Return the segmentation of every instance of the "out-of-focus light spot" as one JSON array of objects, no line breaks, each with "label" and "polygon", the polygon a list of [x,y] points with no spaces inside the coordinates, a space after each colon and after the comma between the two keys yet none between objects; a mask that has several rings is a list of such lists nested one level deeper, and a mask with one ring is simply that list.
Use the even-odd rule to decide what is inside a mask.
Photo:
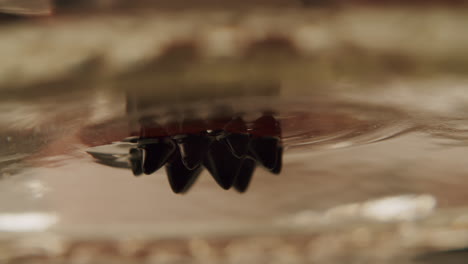
[{"label": "out-of-focus light spot", "polygon": [[408,221],[420,219],[428,216],[434,209],[437,203],[435,198],[430,195],[404,195],[400,196],[390,197],[364,203],[361,209],[363,217],[370,219],[381,221]]},{"label": "out-of-focus light spot", "polygon": [[437,203],[436,199],[430,195],[425,194],[423,195],[403,195],[380,198],[380,199],[366,201],[361,203],[355,203],[340,205],[321,212],[310,210],[301,211],[293,215],[279,220],[280,224],[296,225],[301,226],[330,223],[343,221],[366,220],[385,222],[406,221],[412,221],[425,218],[431,214],[435,208]]},{"label": "out-of-focus light spot", "polygon": [[47,213],[31,212],[24,213],[4,213],[0,214],[0,232],[38,232],[46,230],[58,222],[59,218],[56,214]]},{"label": "out-of-focus light spot", "polygon": [[26,186],[31,192],[34,198],[38,199],[43,197],[44,195],[49,189],[47,186],[45,186],[43,182],[39,180],[32,180],[27,182],[26,181]]},{"label": "out-of-focus light spot", "polygon": [[352,142],[344,141],[345,142],[341,142],[331,145],[330,147],[331,149],[346,148],[352,146],[353,144]]}]

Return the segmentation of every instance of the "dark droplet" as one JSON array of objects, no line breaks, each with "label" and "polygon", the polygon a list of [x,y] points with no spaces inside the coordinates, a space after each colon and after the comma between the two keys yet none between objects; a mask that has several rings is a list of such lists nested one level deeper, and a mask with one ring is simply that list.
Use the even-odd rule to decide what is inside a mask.
[{"label": "dark droplet", "polygon": [[214,141],[211,146],[205,159],[203,163],[208,170],[216,181],[223,189],[227,189],[231,188],[238,173],[242,164],[242,160],[235,157],[232,153],[228,145],[218,141]]}]

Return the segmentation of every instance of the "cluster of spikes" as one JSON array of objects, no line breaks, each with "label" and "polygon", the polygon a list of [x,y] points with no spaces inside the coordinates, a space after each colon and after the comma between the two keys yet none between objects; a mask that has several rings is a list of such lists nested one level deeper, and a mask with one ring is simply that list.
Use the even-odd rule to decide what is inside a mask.
[{"label": "cluster of spikes", "polygon": [[252,123],[251,127],[247,128],[245,122],[240,118],[233,119],[220,129],[206,129],[182,134],[151,136],[151,128],[156,125],[142,127],[142,134],[136,142],[136,146],[129,150],[129,160],[134,175],[151,174],[164,167],[172,190],[176,193],[186,193],[194,183],[204,168],[206,168],[219,186],[226,190],[233,187],[240,192],[246,192],[255,169],[259,164],[274,174],[279,174],[281,170],[283,149],[281,144],[279,123],[272,115],[264,115]]}]

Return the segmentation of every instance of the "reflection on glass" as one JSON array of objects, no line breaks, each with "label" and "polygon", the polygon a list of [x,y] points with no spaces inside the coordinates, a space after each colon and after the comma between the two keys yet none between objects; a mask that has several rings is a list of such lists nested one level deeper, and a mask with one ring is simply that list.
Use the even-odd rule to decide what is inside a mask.
[{"label": "reflection on glass", "polygon": [[33,212],[26,212],[22,213],[4,213],[0,214],[0,231],[5,232],[38,232],[46,230],[58,222],[59,219],[57,215],[51,213]]},{"label": "reflection on glass", "polygon": [[185,120],[182,125],[175,123],[170,123],[164,126],[159,125],[150,118],[140,120],[141,131],[139,137],[131,138],[128,143],[121,145],[124,149],[129,148],[128,152],[117,154],[115,150],[111,153],[100,152],[99,147],[87,151],[100,163],[116,167],[130,167],[134,175],[151,174],[164,167],[172,190],[176,193],[186,193],[194,183],[204,168],[206,168],[219,186],[226,190],[232,187],[240,192],[246,192],[255,169],[259,165],[264,167],[272,173],[277,175],[281,172],[283,148],[281,142],[281,131],[280,124],[271,113],[265,113],[249,125],[241,117],[213,120]]}]

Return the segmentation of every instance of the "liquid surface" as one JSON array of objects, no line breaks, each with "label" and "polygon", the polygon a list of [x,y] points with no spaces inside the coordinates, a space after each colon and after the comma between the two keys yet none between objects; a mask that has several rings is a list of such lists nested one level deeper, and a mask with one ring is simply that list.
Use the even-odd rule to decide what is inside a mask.
[{"label": "liquid surface", "polygon": [[[27,100],[11,100],[1,104],[5,110],[1,116],[2,128],[1,172],[3,177],[1,205],[4,211],[19,212],[32,210],[57,213],[60,220],[54,228],[74,228],[78,226],[120,225],[144,224],[149,226],[182,225],[186,222],[198,223],[231,221],[235,222],[274,218],[305,209],[321,210],[342,204],[399,194],[430,194],[436,199],[438,207],[463,206],[465,202],[465,143],[463,110],[452,117],[443,117],[448,113],[430,111],[416,105],[414,111],[408,111],[407,106],[399,107],[390,101],[386,106],[369,100],[366,104],[344,94],[335,93],[336,98],[320,94],[299,98],[291,96],[246,97],[194,103],[156,104],[133,112],[128,110],[129,95],[110,92],[93,92],[79,93],[75,98],[45,97],[44,103],[31,103]],[[248,194],[241,195],[216,189],[214,183],[204,173],[193,192],[183,197],[171,194],[163,173],[134,179],[128,170],[108,167],[98,164],[85,152],[91,147],[108,144],[136,134],[133,123],[144,113],[158,114],[167,119],[178,121],[188,112],[209,119],[212,113],[240,113],[248,120],[253,120],[266,110],[274,111],[282,127],[282,141],[285,147],[283,175],[273,176],[259,169]],[[452,95],[447,91],[445,99],[450,100]],[[219,111],[221,106],[232,109]]]}]

